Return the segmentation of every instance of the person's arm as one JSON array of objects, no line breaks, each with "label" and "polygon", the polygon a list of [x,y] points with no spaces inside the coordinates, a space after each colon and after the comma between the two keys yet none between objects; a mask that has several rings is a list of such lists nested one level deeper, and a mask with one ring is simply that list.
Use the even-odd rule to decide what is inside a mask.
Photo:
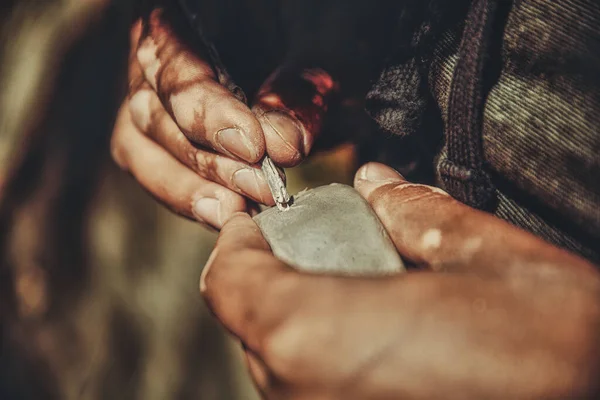
[{"label": "person's arm", "polygon": [[384,279],[356,279],[307,275],[296,272],[274,257],[253,221],[245,215],[235,215],[225,226],[201,279],[201,290],[215,316],[243,343],[253,378],[266,399],[387,399],[392,398],[415,399],[540,399],[595,398],[600,395],[598,379],[600,366],[600,273],[585,260],[555,247],[496,218],[460,204],[438,189],[409,183],[392,170],[376,163],[359,170],[355,185],[378,213],[402,256],[422,266],[424,270]]}]

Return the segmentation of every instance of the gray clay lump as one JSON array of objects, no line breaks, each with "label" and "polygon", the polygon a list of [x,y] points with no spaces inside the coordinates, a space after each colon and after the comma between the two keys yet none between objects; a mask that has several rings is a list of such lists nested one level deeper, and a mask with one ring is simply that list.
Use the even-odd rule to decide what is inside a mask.
[{"label": "gray clay lump", "polygon": [[274,207],[264,211],[254,218],[274,253],[278,258],[300,270],[307,272],[354,276],[375,276],[395,274],[405,271],[405,267],[385,229],[367,202],[350,186],[339,184],[331,184],[302,192],[295,196],[293,206],[288,211],[281,211]]}]

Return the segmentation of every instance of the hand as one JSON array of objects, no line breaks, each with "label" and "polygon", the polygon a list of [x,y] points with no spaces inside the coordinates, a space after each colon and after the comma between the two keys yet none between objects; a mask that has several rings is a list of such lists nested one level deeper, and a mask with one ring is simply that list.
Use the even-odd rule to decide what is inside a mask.
[{"label": "hand", "polygon": [[355,186],[377,212],[402,256],[426,269],[395,277],[375,279],[354,279],[300,274],[275,258],[254,222],[247,215],[235,215],[224,227],[201,278],[200,289],[215,316],[243,343],[252,377],[266,399],[443,399],[596,398],[599,389],[600,357],[600,275],[590,264],[494,217],[458,203],[439,189],[408,183],[394,171],[379,164],[369,164],[358,171]]},{"label": "hand", "polygon": [[129,66],[129,96],[122,105],[114,130],[111,147],[114,159],[124,169],[130,171],[143,187],[177,213],[206,223],[218,228],[235,212],[249,210],[255,202],[273,205],[273,200],[263,175],[257,164],[267,152],[278,165],[286,167],[298,164],[310,151],[321,124],[322,117],[327,107],[327,98],[335,85],[327,73],[319,69],[278,70],[263,86],[251,110],[219,81],[213,67],[189,48],[174,31],[165,16],[165,10],[153,10],[147,22],[138,21],[131,30],[131,52]]}]

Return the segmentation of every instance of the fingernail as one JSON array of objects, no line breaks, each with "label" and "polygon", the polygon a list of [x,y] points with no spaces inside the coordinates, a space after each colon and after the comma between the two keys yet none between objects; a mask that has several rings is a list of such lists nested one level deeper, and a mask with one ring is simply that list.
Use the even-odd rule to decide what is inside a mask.
[{"label": "fingernail", "polygon": [[387,184],[397,183],[403,180],[402,176],[393,169],[381,164],[374,163],[370,163],[365,165],[359,170],[355,180],[355,188],[364,198],[368,199],[371,194],[377,189]]},{"label": "fingernail", "polygon": [[261,171],[250,168],[244,168],[235,172],[232,179],[234,184],[238,189],[261,203],[265,203],[262,193],[268,193],[269,189],[266,181]]},{"label": "fingernail", "polygon": [[370,163],[365,165],[360,169],[358,177],[362,180],[370,181],[374,182],[383,181],[397,181],[402,179],[402,176],[398,172],[391,168],[380,164],[374,163]]},{"label": "fingernail", "polygon": [[258,150],[250,141],[243,132],[235,128],[227,128],[217,132],[217,141],[224,150],[232,153],[242,159],[251,162],[255,162],[258,155]]},{"label": "fingernail", "polygon": [[283,143],[288,149],[301,156],[305,154],[304,147],[305,145],[303,132],[298,122],[293,119],[289,114],[279,111],[271,111],[266,113],[264,117],[275,131]]},{"label": "fingernail", "polygon": [[200,198],[195,201],[192,208],[192,211],[197,218],[219,228],[222,226],[220,207],[220,203],[219,200],[212,198]]},{"label": "fingernail", "polygon": [[211,253],[202,271],[200,281],[200,292],[205,294],[206,290],[206,277],[212,264],[213,264],[214,260],[216,257],[218,252],[218,248],[216,246]]}]

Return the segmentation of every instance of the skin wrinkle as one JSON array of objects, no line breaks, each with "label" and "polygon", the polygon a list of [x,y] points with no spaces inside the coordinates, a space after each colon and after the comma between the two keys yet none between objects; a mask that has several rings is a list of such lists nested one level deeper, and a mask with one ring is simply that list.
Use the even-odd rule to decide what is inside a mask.
[{"label": "skin wrinkle", "polygon": [[425,199],[430,199],[432,195],[430,194],[432,193],[420,193],[422,194],[417,194],[412,196],[408,196],[402,199],[399,203],[400,204],[411,202],[419,201]]},{"label": "skin wrinkle", "polygon": [[441,189],[436,187],[419,184],[410,183],[406,182],[407,183],[403,182],[404,183],[400,183],[397,187],[392,190],[396,191],[400,191],[409,188],[413,187],[422,189],[427,190],[432,193],[438,194],[449,197],[449,194]]},{"label": "skin wrinkle", "polygon": [[195,156],[197,171],[199,174],[207,178],[219,182],[217,183],[225,184],[225,181],[219,176],[218,170],[217,159],[218,155],[216,154],[203,151],[198,151]]}]

